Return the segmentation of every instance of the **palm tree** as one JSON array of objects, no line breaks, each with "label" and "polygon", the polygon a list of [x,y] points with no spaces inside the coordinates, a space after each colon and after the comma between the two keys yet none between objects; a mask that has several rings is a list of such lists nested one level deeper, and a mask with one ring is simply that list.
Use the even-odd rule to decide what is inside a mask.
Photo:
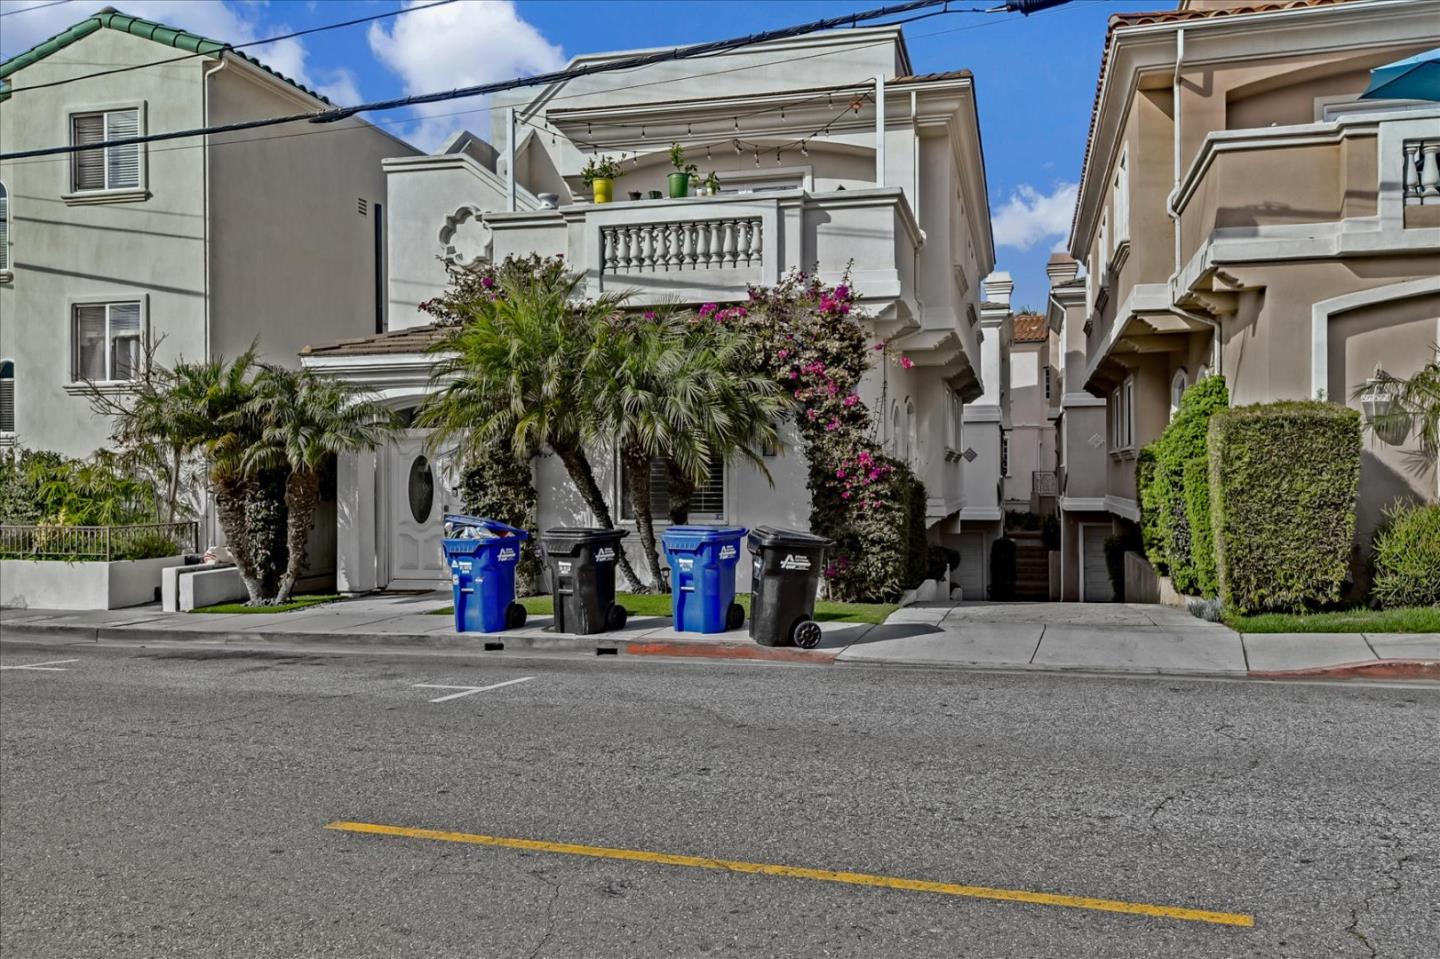
[{"label": "palm tree", "polygon": [[[597,480],[584,444],[595,433],[589,422],[593,405],[584,393],[589,381],[584,374],[601,322],[616,312],[623,298],[611,294],[592,301],[577,300],[580,275],[558,271],[501,271],[495,291],[471,296],[459,311],[460,324],[449,328],[433,350],[441,355],[432,375],[433,390],[416,415],[416,425],[433,429],[431,444],[450,447],[461,462],[487,456],[496,444],[508,443],[517,462],[525,465],[546,446],[556,454],[597,522],[606,529],[615,528],[612,516]],[[641,581],[623,553],[619,559],[620,573],[637,587]]]},{"label": "palm tree", "polygon": [[286,508],[286,565],[272,602],[288,603],[303,567],[310,526],[320,498],[321,472],[337,454],[380,446],[400,428],[400,419],[393,410],[376,401],[371,391],[311,372],[263,366],[256,377],[251,398],[233,417],[258,433],[258,439],[239,456],[243,474],[254,477],[268,470],[285,472],[284,501]]}]

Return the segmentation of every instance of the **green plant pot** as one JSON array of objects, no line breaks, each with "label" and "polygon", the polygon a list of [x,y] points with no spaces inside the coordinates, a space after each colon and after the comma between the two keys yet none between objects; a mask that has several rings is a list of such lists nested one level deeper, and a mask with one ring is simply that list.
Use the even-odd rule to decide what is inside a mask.
[{"label": "green plant pot", "polygon": [[673,199],[686,198],[689,194],[690,177],[687,173],[677,171],[668,174],[669,197]]}]

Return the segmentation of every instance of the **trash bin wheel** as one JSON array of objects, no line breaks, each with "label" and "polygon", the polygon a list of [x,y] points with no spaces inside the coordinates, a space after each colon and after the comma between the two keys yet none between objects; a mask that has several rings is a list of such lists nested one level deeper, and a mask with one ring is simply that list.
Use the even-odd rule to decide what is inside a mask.
[{"label": "trash bin wheel", "polygon": [[614,603],[606,613],[605,622],[606,629],[610,631],[616,631],[624,628],[628,618],[628,612],[625,607]]},{"label": "trash bin wheel", "polygon": [[728,607],[725,623],[727,630],[735,630],[744,625],[745,617],[745,612],[743,607],[737,603],[733,603]]},{"label": "trash bin wheel", "polygon": [[525,624],[527,617],[527,611],[521,604],[512,602],[507,608],[505,620],[507,629],[516,629],[521,627]]},{"label": "trash bin wheel", "polygon": [[793,626],[791,633],[791,639],[796,646],[805,649],[813,649],[818,646],[822,638],[822,632],[818,623],[809,619],[802,619]]}]

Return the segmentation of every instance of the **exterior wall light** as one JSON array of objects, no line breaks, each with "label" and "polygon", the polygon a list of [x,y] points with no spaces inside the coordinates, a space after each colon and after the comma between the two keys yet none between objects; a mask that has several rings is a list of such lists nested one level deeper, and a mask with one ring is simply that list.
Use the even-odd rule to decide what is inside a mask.
[{"label": "exterior wall light", "polygon": [[1396,381],[1377,365],[1374,376],[1366,382],[1364,391],[1359,397],[1363,415],[1376,436],[1389,445],[1398,446],[1404,443],[1410,432],[1410,418],[1397,409],[1394,391]]}]

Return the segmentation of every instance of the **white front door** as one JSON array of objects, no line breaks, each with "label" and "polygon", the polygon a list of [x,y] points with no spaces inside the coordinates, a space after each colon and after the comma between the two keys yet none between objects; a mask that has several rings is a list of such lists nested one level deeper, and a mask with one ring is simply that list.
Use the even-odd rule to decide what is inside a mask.
[{"label": "white front door", "polygon": [[389,487],[390,544],[389,587],[396,588],[440,587],[449,583],[449,573],[442,556],[443,514],[449,509],[448,496],[442,478],[443,470],[424,447],[425,433],[411,430],[405,437],[394,442],[390,450]]}]

